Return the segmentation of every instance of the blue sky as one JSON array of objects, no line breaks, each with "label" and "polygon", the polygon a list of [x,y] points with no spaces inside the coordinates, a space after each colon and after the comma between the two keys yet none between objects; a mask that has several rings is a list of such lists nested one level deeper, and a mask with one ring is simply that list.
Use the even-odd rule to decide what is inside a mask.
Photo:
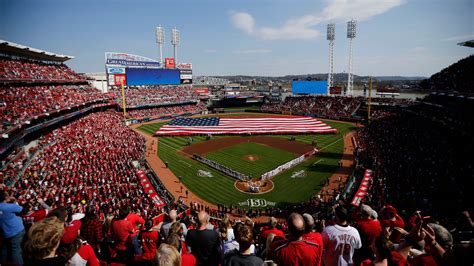
[{"label": "blue sky", "polygon": [[178,49],[178,62],[193,62],[194,75],[234,75],[241,74],[274,76],[292,74],[326,73],[328,68],[328,44],[325,36],[327,23],[336,23],[335,62],[335,72],[348,71],[348,41],[346,37],[346,23],[351,17],[358,21],[357,37],[354,41],[354,54],[353,73],[361,75],[385,75],[430,76],[445,67],[473,53],[473,49],[457,46],[457,42],[474,39],[474,1],[470,0],[303,0],[178,0],[174,1],[142,0],[129,1],[121,0],[41,0],[0,0],[0,39],[6,40],[53,52],[76,56],[68,64],[77,72],[95,72],[104,71],[104,51],[124,52],[154,58],[159,58],[158,48],[155,42],[154,28],[160,23],[166,30],[165,57],[172,56],[172,47],[170,43],[171,28],[175,26],[181,31],[181,43]]}]

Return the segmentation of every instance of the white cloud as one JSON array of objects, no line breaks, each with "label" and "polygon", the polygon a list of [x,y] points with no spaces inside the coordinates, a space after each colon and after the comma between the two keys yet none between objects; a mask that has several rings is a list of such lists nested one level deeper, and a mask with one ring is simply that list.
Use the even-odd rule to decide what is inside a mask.
[{"label": "white cloud", "polygon": [[215,53],[218,51],[214,49],[206,49],[205,48],[204,53]]},{"label": "white cloud", "polygon": [[474,39],[474,34],[468,34],[466,35],[455,36],[444,38],[446,39],[442,39],[442,41],[449,42],[457,42],[466,41]]},{"label": "white cloud", "polygon": [[255,49],[253,50],[244,50],[236,51],[235,53],[245,54],[249,54],[264,53],[270,53],[273,51],[269,49]]},{"label": "white cloud", "polygon": [[242,30],[246,33],[248,34],[252,34],[254,32],[255,24],[253,17],[249,14],[244,12],[236,12],[231,14],[231,18],[233,25],[237,28]]},{"label": "white cloud", "polygon": [[374,16],[384,13],[395,7],[399,6],[405,2],[404,0],[326,0],[327,5],[320,14],[321,18],[320,19],[324,21],[328,21],[332,20],[337,21],[343,21],[348,20],[352,18],[359,21],[363,21],[369,19]]},{"label": "white cloud", "polygon": [[406,0],[326,0],[324,9],[317,14],[306,15],[299,18],[289,19],[279,27],[256,26],[255,20],[250,14],[243,12],[231,12],[230,17],[232,23],[236,28],[240,29],[249,35],[265,40],[284,40],[307,39],[314,39],[322,34],[312,27],[324,22],[340,22],[352,19],[359,21],[367,20],[374,16],[384,13],[397,6],[403,4]]}]

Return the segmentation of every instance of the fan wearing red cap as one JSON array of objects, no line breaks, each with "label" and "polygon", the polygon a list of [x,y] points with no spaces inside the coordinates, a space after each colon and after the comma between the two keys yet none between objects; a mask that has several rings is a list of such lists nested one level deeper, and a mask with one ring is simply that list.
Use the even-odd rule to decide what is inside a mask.
[{"label": "fan wearing red cap", "polygon": [[[404,228],[405,224],[403,218],[398,215],[397,212],[396,208],[390,205],[386,205],[381,211],[381,213],[380,222],[383,229],[387,228],[388,227],[392,229],[396,227],[400,228]],[[390,240],[394,243],[400,243],[401,235],[397,230],[393,230],[392,234],[390,236]]]}]

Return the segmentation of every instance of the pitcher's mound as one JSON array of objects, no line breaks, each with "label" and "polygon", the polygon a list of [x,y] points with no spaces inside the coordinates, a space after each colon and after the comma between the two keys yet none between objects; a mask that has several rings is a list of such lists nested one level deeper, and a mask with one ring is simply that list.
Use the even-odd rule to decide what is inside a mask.
[{"label": "pitcher's mound", "polygon": [[241,181],[237,180],[234,184],[235,188],[240,191],[245,193],[252,194],[263,194],[269,192],[273,190],[274,186],[273,182],[270,180],[261,181],[255,178],[254,179],[247,181]]},{"label": "pitcher's mound", "polygon": [[243,158],[243,160],[247,161],[251,161],[251,162],[259,160],[259,157],[256,155],[248,154],[250,155],[245,155]]}]

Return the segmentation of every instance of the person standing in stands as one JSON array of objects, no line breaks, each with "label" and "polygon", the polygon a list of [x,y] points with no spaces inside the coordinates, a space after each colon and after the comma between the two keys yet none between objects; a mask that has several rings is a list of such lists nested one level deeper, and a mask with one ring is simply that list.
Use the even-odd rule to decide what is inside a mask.
[{"label": "person standing in stands", "polygon": [[133,256],[133,247],[131,238],[133,234],[135,229],[133,225],[126,219],[129,213],[129,209],[125,206],[124,206],[119,209],[118,217],[111,222],[110,232],[114,240],[115,250],[117,253],[117,259],[121,261],[126,262],[131,260]]},{"label": "person standing in stands", "polygon": [[132,243],[134,248],[134,254],[137,255],[141,255],[142,252],[138,240],[138,233],[145,222],[145,220],[140,216],[134,213],[130,212],[130,209],[128,205],[127,208],[129,212],[127,216],[126,220],[130,222],[134,227],[134,232],[131,236]]},{"label": "person standing in stands", "polygon": [[[160,234],[162,239],[164,240],[168,237],[170,228],[173,223],[177,221],[178,216],[177,211],[173,209],[173,210],[170,211],[168,217],[170,219],[168,223],[162,225],[161,228]],[[183,223],[181,223],[181,227],[183,228],[183,234],[185,237],[187,233],[187,229],[185,224]]]},{"label": "person standing in stands", "polygon": [[274,217],[270,217],[269,220],[268,225],[269,226],[263,229],[261,234],[260,235],[260,243],[264,246],[265,246],[267,238],[269,234],[274,234],[276,238],[276,239],[280,239],[284,240],[285,238],[283,231],[282,231],[277,228],[276,227],[278,222],[276,218]]},{"label": "person standing in stands", "polygon": [[253,242],[253,237],[252,228],[246,225],[242,225],[236,233],[236,239],[239,244],[239,251],[230,253],[225,257],[224,261],[224,265],[229,266],[238,266],[243,265],[256,266],[260,266],[263,264],[263,260],[251,253],[251,246]]},{"label": "person standing in stands", "polygon": [[305,223],[305,232],[302,238],[306,241],[318,244],[320,248],[320,254],[319,254],[321,259],[319,265],[321,265],[322,259],[323,249],[323,245],[322,236],[319,232],[315,232],[314,228],[315,226],[315,222],[313,216],[307,213],[304,213],[303,216]]},{"label": "person standing in stands", "polygon": [[25,229],[21,217],[19,216],[23,209],[22,207],[15,203],[15,198],[8,196],[4,190],[0,190],[0,226],[3,238],[0,256],[0,263],[12,262],[21,265],[23,264],[21,245],[25,233]]},{"label": "person standing in stands", "polygon": [[56,252],[64,232],[64,224],[56,216],[52,216],[33,224],[29,230],[27,235],[27,239],[23,246],[24,256],[26,261],[25,265],[30,265],[39,266],[43,265],[54,266],[61,266],[66,265],[66,260],[63,256],[58,256]]},{"label": "person standing in stands", "polygon": [[305,232],[305,223],[303,218],[300,214],[292,213],[289,217],[287,222],[288,224],[288,229],[289,233],[288,240],[284,241],[279,241],[273,242],[271,254],[269,256],[273,261],[279,265],[298,266],[316,266],[320,264],[321,257],[320,256],[321,251],[320,250],[322,247],[315,243],[303,240],[303,236]]},{"label": "person standing in stands", "polygon": [[372,215],[378,216],[377,213],[373,214],[374,210],[370,206],[363,204],[361,204],[359,212],[359,216],[354,226],[358,231],[360,235],[362,243],[362,247],[355,251],[354,260],[356,262],[360,262],[365,260],[370,259],[375,255],[372,250],[371,245],[374,239],[378,237],[382,234],[382,228],[379,221],[375,218],[373,220]]},{"label": "person standing in stands", "polygon": [[34,223],[46,218],[50,210],[50,208],[40,197],[38,200],[37,198],[37,203],[41,205],[42,209],[38,210],[34,204],[32,203],[27,203],[23,205],[23,210],[24,214],[22,216],[24,223],[25,227],[25,231],[27,231],[30,226]]},{"label": "person standing in stands", "polygon": [[89,205],[86,209],[85,217],[82,224],[81,229],[81,236],[92,246],[94,250],[98,253],[101,244],[104,238],[102,233],[104,224],[100,221],[96,212],[95,206]]},{"label": "person standing in stands", "polygon": [[361,248],[362,244],[358,230],[348,224],[348,213],[346,208],[342,206],[338,206],[335,210],[336,221],[336,225],[327,226],[323,231],[322,235],[323,239],[324,253],[323,257],[325,266],[341,265],[353,265],[353,258],[354,250]]},{"label": "person standing in stands", "polygon": [[218,251],[219,242],[218,235],[217,231],[206,229],[209,223],[210,217],[205,211],[201,211],[198,215],[198,225],[197,229],[189,230],[186,238],[186,242],[187,246],[191,248],[191,253],[196,257],[197,261],[197,265],[207,265],[211,266],[219,264],[220,258]]},{"label": "person standing in stands", "polygon": [[380,222],[382,229],[388,228],[392,229],[392,234],[390,236],[390,240],[394,243],[399,244],[401,241],[401,232],[400,234],[398,230],[393,230],[395,228],[403,228],[405,227],[405,223],[403,219],[400,215],[398,215],[396,208],[390,205],[387,205],[382,208],[380,218]]},{"label": "person standing in stands", "polygon": [[156,253],[158,246],[159,240],[159,236],[158,231],[154,230],[153,227],[154,224],[152,219],[148,219],[145,223],[145,227],[143,231],[141,233],[142,244],[143,248],[142,258],[146,263],[147,265],[151,265]]}]

